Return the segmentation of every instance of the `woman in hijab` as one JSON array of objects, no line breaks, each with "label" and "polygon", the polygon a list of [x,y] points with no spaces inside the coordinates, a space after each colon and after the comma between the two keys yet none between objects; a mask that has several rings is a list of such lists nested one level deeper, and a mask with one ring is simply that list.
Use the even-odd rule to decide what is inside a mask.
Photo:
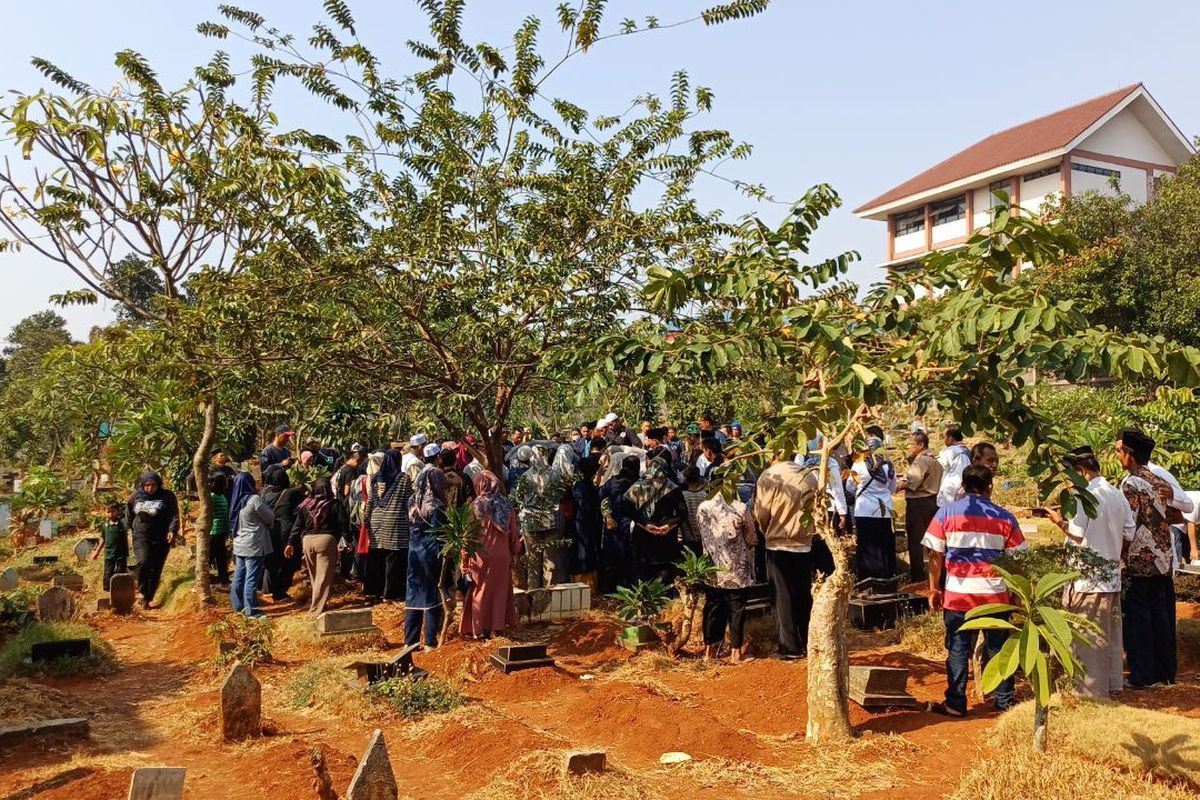
[{"label": "woman in hijab", "polygon": [[323,613],[331,591],[339,560],[339,552],[350,547],[353,541],[346,507],[335,498],[329,479],[319,478],[314,482],[311,493],[301,504],[290,534],[285,556],[291,558],[297,550],[302,552],[304,564],[310,578],[312,593],[309,611],[315,615]]},{"label": "woman in hijab", "polygon": [[285,555],[285,546],[299,506],[306,493],[304,486],[293,486],[287,470],[280,465],[273,465],[263,472],[264,489],[261,501],[273,511],[271,534],[272,549],[265,562],[265,574],[262,585],[265,591],[269,591],[274,601],[286,601],[298,563],[294,557],[290,558]]},{"label": "woman in hijab", "polygon": [[632,539],[633,555],[642,580],[662,579],[668,586],[674,584],[675,566],[681,555],[680,530],[687,518],[687,510],[680,487],[671,480],[669,466],[661,459],[655,459],[650,464],[645,475],[628,489],[625,498],[635,511]]},{"label": "woman in hijab", "polygon": [[520,555],[522,546],[517,515],[512,503],[502,493],[502,484],[495,474],[486,470],[476,474],[473,481],[476,496],[471,509],[481,525],[479,549],[464,561],[464,580],[467,584],[460,630],[464,637],[487,639],[517,622],[511,571],[512,561]]},{"label": "woman in hijab", "polygon": [[[409,505],[413,483],[401,468],[402,458],[400,451],[393,449],[383,454],[378,469],[370,483],[364,517],[367,527],[369,549],[367,555],[363,590],[369,603],[399,600],[405,597],[410,540]],[[373,470],[369,464],[368,474]]]},{"label": "woman in hijab", "polygon": [[415,645],[421,640],[422,626],[424,622],[424,643],[427,648],[436,647],[444,616],[444,611],[439,586],[442,570],[442,561],[439,542],[433,532],[446,521],[446,478],[438,465],[438,452],[431,452],[430,463],[419,474],[409,504],[409,534],[407,584],[405,598],[405,646]]},{"label": "woman in hijab", "polygon": [[256,617],[264,617],[257,605],[257,595],[262,585],[266,558],[274,552],[271,533],[274,521],[273,509],[258,494],[253,475],[243,471],[236,479],[233,493],[238,509],[236,520],[231,526],[233,531],[233,551],[235,559],[235,571],[230,592],[231,605],[234,612]]},{"label": "woman in hijab", "polygon": [[602,484],[599,495],[602,506],[607,502],[608,508],[602,540],[600,566],[600,586],[602,593],[610,593],[621,585],[629,585],[632,572],[630,568],[632,556],[631,539],[635,510],[626,499],[626,492],[638,480],[640,472],[640,460],[635,457],[625,457],[621,462],[615,475]]},{"label": "woman in hijab", "polygon": [[128,500],[126,510],[126,524],[132,535],[133,550],[138,560],[137,579],[144,609],[148,609],[159,586],[162,570],[168,555],[172,539],[178,534],[179,526],[178,502],[174,493],[164,488],[161,477],[157,472],[149,471],[143,474],[136,489]]}]

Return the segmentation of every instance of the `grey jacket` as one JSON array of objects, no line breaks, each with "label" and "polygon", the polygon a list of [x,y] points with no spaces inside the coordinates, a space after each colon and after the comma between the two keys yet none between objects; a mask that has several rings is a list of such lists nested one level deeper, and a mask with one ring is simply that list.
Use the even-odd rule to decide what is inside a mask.
[{"label": "grey jacket", "polygon": [[249,499],[239,514],[239,525],[237,534],[233,537],[233,555],[243,557],[264,557],[273,553],[271,530],[274,519],[273,509],[262,501],[261,496],[255,495]]}]

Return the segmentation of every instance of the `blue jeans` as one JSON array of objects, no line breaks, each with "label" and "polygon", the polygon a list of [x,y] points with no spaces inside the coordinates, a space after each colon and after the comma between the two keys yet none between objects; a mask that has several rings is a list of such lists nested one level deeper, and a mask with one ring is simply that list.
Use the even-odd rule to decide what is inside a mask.
[{"label": "blue jeans", "polygon": [[257,594],[262,585],[265,568],[265,557],[251,557],[235,556],[235,569],[230,592],[231,605],[234,613],[243,613],[248,616],[262,616],[257,604]]},{"label": "blue jeans", "polygon": [[444,617],[444,608],[440,606],[427,609],[405,610],[405,646],[417,644],[421,638],[422,622],[424,622],[424,644],[428,647],[436,647]]},{"label": "blue jeans", "polygon": [[[946,707],[964,713],[968,710],[966,693],[970,658],[975,647],[979,631],[971,630],[960,633],[959,628],[965,621],[966,612],[961,611],[943,610],[946,631],[945,644],[947,651],[946,667],[948,684],[945,696]],[[985,651],[988,659],[996,657],[1010,632],[1003,630],[983,630]],[[994,692],[995,703],[998,709],[1005,710],[1014,704],[1014,679],[1010,677],[1001,683]],[[980,680],[981,676],[976,676],[976,681]],[[997,615],[1004,618],[1008,615]]]}]

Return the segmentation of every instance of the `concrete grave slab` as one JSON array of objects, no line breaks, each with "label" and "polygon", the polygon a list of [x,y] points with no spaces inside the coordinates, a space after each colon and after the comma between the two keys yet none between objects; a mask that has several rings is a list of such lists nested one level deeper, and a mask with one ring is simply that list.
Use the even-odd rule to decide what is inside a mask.
[{"label": "concrete grave slab", "polygon": [[128,796],[128,800],[182,800],[187,769],[179,767],[153,767],[136,769],[132,777]]},{"label": "concrete grave slab", "polygon": [[917,700],[907,693],[908,669],[876,666],[850,666],[849,671],[849,698],[864,708],[885,707],[893,706],[912,707],[918,705]]},{"label": "concrete grave slab", "polygon": [[40,720],[11,726],[0,727],[0,745],[11,746],[33,737],[45,737],[86,738],[89,733],[89,721],[85,718],[65,718],[59,719]]},{"label": "concrete grave slab", "polygon": [[339,635],[356,635],[373,634],[378,635],[382,633],[381,629],[373,624],[373,610],[369,608],[359,608],[330,611],[326,611],[319,616],[316,622],[317,633],[322,636]]}]

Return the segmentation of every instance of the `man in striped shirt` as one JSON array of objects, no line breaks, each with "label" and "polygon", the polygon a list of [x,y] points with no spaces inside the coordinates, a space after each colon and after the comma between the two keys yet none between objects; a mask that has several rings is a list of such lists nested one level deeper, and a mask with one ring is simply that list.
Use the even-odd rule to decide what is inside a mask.
[{"label": "man in striped shirt", "polygon": [[[962,484],[966,495],[939,509],[921,542],[929,551],[929,582],[934,610],[943,609],[946,635],[948,685],[944,703],[931,705],[931,710],[951,717],[963,717],[967,711],[966,693],[969,661],[979,632],[959,630],[969,610],[986,604],[1010,602],[1005,583],[991,566],[1004,554],[1027,547],[1015,515],[990,500],[993,479],[991,471],[980,465],[972,464],[963,471]],[[987,658],[995,657],[1008,635],[1004,630],[984,630]],[[997,688],[994,695],[997,708],[1003,711],[1013,704],[1013,681],[1011,677]],[[941,586],[945,572],[945,590]]]}]

